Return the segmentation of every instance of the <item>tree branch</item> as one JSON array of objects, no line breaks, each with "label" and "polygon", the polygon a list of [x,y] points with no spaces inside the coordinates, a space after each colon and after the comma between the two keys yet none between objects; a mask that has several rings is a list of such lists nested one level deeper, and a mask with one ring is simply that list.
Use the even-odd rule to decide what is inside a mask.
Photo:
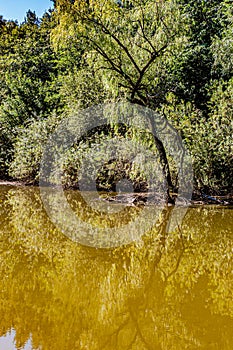
[{"label": "tree branch", "polygon": [[93,45],[96,50],[102,57],[106,59],[107,62],[111,65],[112,69],[113,70],[123,77],[126,81],[128,81],[133,88],[134,84],[132,80],[129,75],[124,72],[121,66],[118,66],[108,54],[92,39],[90,38],[86,38],[91,41]]},{"label": "tree branch", "polygon": [[134,98],[137,91],[138,93],[139,88],[141,84],[141,82],[147,70],[150,66],[164,49],[170,44],[166,43],[158,50],[154,52],[152,56],[146,64],[142,69],[140,72],[140,75],[135,85],[134,86],[133,90],[131,94],[132,101]]},{"label": "tree branch", "polygon": [[86,20],[95,24],[101,27],[103,31],[116,41],[119,46],[121,47],[128,57],[138,72],[139,73],[140,73],[140,69],[137,64],[136,62],[130,53],[127,47],[121,42],[119,38],[106,27],[103,23],[96,20],[95,19],[87,18]]}]

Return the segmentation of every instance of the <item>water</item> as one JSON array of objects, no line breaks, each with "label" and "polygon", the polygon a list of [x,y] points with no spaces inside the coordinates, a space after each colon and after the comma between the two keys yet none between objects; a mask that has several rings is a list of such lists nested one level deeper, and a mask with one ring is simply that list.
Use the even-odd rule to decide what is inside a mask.
[{"label": "water", "polygon": [[[121,350],[184,349],[233,350],[233,210],[227,207],[203,206],[189,208],[181,227],[168,235],[164,222],[169,218],[170,212],[164,212],[155,228],[142,237],[139,241],[122,247],[107,249],[98,249],[80,245],[58,231],[48,218],[41,203],[38,188],[25,188],[6,186],[0,186],[0,220],[0,350],[24,349],[57,350]],[[80,210],[75,192],[70,191],[68,196],[76,198],[77,210]],[[122,218],[116,215],[115,220]]]}]

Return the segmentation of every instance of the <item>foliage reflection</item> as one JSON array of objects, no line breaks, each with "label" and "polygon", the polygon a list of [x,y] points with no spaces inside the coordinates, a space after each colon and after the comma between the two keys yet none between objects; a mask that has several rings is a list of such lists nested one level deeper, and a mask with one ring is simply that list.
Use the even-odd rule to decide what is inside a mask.
[{"label": "foliage reflection", "polygon": [[1,220],[0,237],[0,272],[1,276],[0,289],[0,336],[6,335],[10,329],[15,329],[15,340],[17,349],[24,346],[30,337],[33,349],[53,350],[88,349],[114,349],[118,350],[139,349],[233,349],[233,300],[232,296],[233,282],[233,262],[232,258],[233,246],[232,231],[233,213],[231,209],[216,207],[206,207],[190,208],[181,227],[174,232],[167,234],[165,228],[172,208],[162,213],[160,222],[139,242],[116,249],[95,249],[78,245],[60,233],[47,218],[40,201],[39,190],[34,188],[21,188],[1,187],[0,196],[0,216]]}]

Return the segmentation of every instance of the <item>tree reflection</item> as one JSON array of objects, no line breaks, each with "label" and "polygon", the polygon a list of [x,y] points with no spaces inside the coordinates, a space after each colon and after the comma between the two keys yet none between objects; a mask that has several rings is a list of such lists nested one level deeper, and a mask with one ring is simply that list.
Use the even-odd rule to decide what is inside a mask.
[{"label": "tree reflection", "polygon": [[233,213],[231,209],[212,207],[190,208],[181,227],[174,232],[166,234],[166,226],[172,209],[163,211],[160,220],[153,230],[144,236],[141,241],[127,246],[114,249],[96,249],[76,244],[60,233],[47,218],[40,201],[39,190],[31,188],[5,188],[0,194],[1,208],[0,249],[0,271],[1,275],[0,290],[0,331],[2,336],[14,327],[16,334],[17,349],[23,346],[31,336],[33,349],[40,348],[44,350],[63,349],[107,349],[121,350],[136,349],[233,349],[233,307],[232,290],[233,286],[232,265],[233,240],[232,233]]}]

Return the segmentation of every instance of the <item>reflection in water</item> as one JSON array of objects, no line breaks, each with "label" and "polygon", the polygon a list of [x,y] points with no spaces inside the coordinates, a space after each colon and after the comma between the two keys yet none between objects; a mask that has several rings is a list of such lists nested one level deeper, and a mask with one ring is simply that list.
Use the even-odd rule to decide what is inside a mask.
[{"label": "reflection in water", "polygon": [[[0,349],[7,350],[15,350],[19,349],[19,346],[18,348],[15,340],[16,334],[16,333],[14,329],[11,329],[11,330],[7,332],[7,334],[1,337],[0,338]],[[32,348],[31,339],[29,338],[27,342],[22,346],[21,345],[20,350],[31,350]]]},{"label": "reflection in water", "polygon": [[[189,208],[182,225],[177,231],[166,233],[165,226],[171,212],[164,210],[155,228],[136,243],[115,249],[96,249],[79,245],[60,233],[49,220],[41,204],[38,188],[21,188],[1,187],[0,196],[0,272],[1,276],[0,289],[0,336],[8,335],[8,339],[11,343],[9,349],[14,349],[13,340],[17,349],[30,349],[53,350],[89,349],[93,350],[196,349],[233,349],[233,262],[232,258],[233,248],[233,211],[227,208],[211,207]],[[9,330],[15,331],[14,338],[9,336]]]}]

